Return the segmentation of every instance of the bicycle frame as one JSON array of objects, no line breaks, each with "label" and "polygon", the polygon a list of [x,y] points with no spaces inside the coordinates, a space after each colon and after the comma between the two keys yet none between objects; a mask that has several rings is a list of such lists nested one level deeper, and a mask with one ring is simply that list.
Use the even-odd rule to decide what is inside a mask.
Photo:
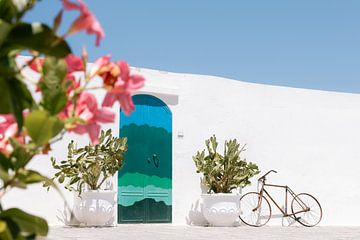
[{"label": "bicycle frame", "polygon": [[[272,215],[272,205],[276,206],[282,214],[276,215],[276,217],[288,217],[288,222],[290,225],[296,221],[302,225],[308,227],[312,227],[316,225],[321,221],[322,215],[322,209],[320,204],[316,198],[307,193],[296,194],[288,185],[266,184],[266,176],[273,172],[278,173],[274,170],[270,170],[258,179],[258,191],[254,192],[248,192],[240,198],[240,204],[244,203],[243,207],[239,215],[240,219],[247,225],[257,227],[264,226],[270,219]],[[281,205],[282,199],[273,198],[267,188],[278,188],[285,190],[285,197],[284,206]],[[289,221],[289,217],[294,221]]]},{"label": "bicycle frame", "polygon": [[[265,179],[261,181],[258,181],[262,183],[262,186],[259,192],[260,196],[258,206],[252,211],[256,211],[259,207],[260,208],[262,202],[262,198],[264,194],[269,198],[280,211],[283,215],[285,217],[291,217],[295,219],[295,214],[296,214],[309,211],[310,209],[300,198],[296,198],[296,195],[293,190],[292,191],[290,187],[284,185],[266,184]],[[285,188],[285,202],[284,211],[278,204],[265,189],[266,185],[268,187]],[[298,211],[293,213],[288,213],[288,194],[290,194],[294,199],[301,206],[303,210]]]}]

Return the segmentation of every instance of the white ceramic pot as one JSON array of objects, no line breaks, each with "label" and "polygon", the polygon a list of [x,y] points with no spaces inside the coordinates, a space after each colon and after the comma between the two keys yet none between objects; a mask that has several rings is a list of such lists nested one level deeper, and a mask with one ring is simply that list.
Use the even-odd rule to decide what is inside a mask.
[{"label": "white ceramic pot", "polygon": [[202,194],[203,206],[203,214],[205,218],[209,223],[210,225],[215,226],[234,226],[239,216],[239,206],[240,194],[228,193],[218,193],[216,194]]},{"label": "white ceramic pot", "polygon": [[84,192],[79,197],[76,192],[74,199],[74,206],[73,211],[76,218],[81,224],[88,226],[109,226],[114,225],[115,221],[116,195],[116,191],[98,190],[88,190]]}]

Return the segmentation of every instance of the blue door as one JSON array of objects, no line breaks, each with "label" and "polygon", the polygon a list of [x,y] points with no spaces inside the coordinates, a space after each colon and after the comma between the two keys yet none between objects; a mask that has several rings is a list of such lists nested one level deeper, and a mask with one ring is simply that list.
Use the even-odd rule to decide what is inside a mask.
[{"label": "blue door", "polygon": [[120,112],[120,137],[128,137],[128,150],[125,156],[124,167],[118,172],[118,223],[154,223],[171,222],[172,216],[172,115],[170,110],[164,102],[154,96],[146,95],[136,95],[132,98],[137,109],[129,117]]}]

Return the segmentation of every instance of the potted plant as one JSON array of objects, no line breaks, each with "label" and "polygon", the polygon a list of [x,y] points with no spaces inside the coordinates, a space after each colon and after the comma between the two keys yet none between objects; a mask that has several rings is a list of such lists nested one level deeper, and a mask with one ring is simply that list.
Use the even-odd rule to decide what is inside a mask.
[{"label": "potted plant", "polygon": [[68,146],[68,159],[59,163],[52,157],[52,164],[54,168],[58,170],[53,179],[57,179],[59,183],[65,183],[65,188],[76,193],[75,195],[73,211],[75,217],[82,225],[91,226],[103,226],[112,225],[114,221],[114,216],[116,204],[116,191],[112,190],[112,186],[104,186],[105,181],[112,176],[123,166],[124,154],[127,150],[127,139],[123,138],[113,137],[110,129],[106,133],[102,131],[99,139],[99,143],[95,145],[90,144],[81,148],[77,148],[75,142],[71,141]]},{"label": "potted plant", "polygon": [[198,172],[203,174],[202,183],[208,188],[208,192],[206,194],[202,194],[203,205],[203,212],[204,216],[211,225],[216,226],[233,226],[239,215],[239,204],[240,194],[233,193],[233,190],[244,187],[250,184],[250,178],[259,173],[258,166],[241,158],[240,155],[246,149],[244,144],[240,149],[240,145],[236,139],[225,141],[224,148],[224,153],[222,156],[217,150],[218,143],[214,134],[210,139],[206,140],[207,154],[203,151],[197,153],[193,158]]}]

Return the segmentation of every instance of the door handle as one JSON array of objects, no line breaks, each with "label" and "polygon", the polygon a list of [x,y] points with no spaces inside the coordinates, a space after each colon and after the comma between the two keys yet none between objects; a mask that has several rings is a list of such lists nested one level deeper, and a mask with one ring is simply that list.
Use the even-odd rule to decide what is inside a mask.
[{"label": "door handle", "polygon": [[160,161],[159,157],[155,154],[153,154],[153,157],[152,155],[154,166],[157,168],[159,168],[159,161]]}]

